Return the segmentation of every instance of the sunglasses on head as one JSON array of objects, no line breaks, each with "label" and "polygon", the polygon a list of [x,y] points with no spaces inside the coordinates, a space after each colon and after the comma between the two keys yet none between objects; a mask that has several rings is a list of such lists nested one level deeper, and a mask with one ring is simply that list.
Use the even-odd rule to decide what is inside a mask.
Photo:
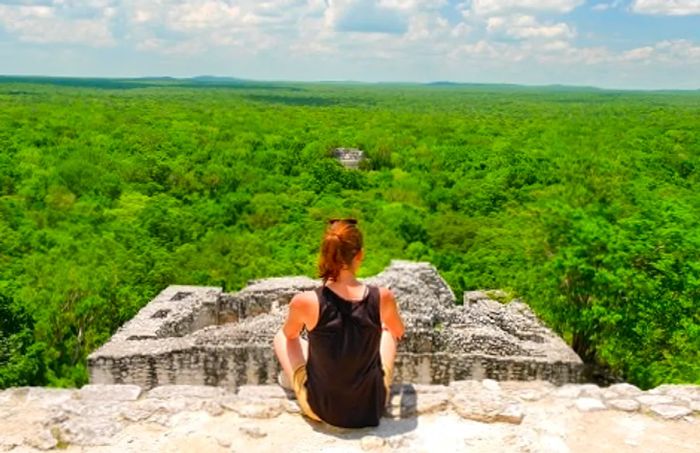
[{"label": "sunglasses on head", "polygon": [[356,220],[358,219],[350,218],[343,218],[345,219],[338,218],[328,219],[328,224],[331,225],[335,223],[336,222],[341,221],[351,225],[356,225],[358,221]]}]

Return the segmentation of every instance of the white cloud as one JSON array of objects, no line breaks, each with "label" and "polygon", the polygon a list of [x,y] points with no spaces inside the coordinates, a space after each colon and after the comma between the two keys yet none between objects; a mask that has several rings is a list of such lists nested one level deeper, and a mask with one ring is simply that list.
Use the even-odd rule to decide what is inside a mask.
[{"label": "white cloud", "polygon": [[608,2],[595,4],[591,9],[595,11],[606,11],[606,10],[619,8],[623,4],[623,0],[614,0],[610,2]]},{"label": "white cloud", "polygon": [[234,26],[239,24],[241,20],[241,10],[239,6],[231,5],[226,2],[214,0],[208,0],[200,2],[187,2],[176,6],[167,13],[168,21],[169,25],[175,30],[184,30],[182,31],[209,29],[227,26]]},{"label": "white cloud", "polygon": [[676,16],[700,14],[700,0],[634,0],[631,6],[631,10],[637,13],[653,15],[669,15]]},{"label": "white cloud", "polygon": [[515,12],[527,12],[546,11],[564,13],[571,11],[583,3],[585,0],[472,0],[471,7],[471,11],[478,15],[503,15]]},{"label": "white cloud", "polygon": [[515,43],[493,42],[486,40],[481,40],[475,43],[462,45],[449,55],[452,59],[459,59],[466,58],[472,60],[476,60],[492,66],[499,66],[503,68],[518,67],[519,64],[529,64],[548,65],[552,67],[566,67],[572,65],[582,65],[591,66],[613,62],[616,57],[610,50],[604,47],[576,47],[568,40],[534,41],[520,41]]},{"label": "white cloud", "polygon": [[565,23],[541,24],[535,17],[527,15],[516,15],[506,17],[498,16],[490,17],[487,21],[487,31],[492,34],[503,35],[519,39],[569,39],[575,37],[575,32]]},{"label": "white cloud", "polygon": [[656,44],[655,47],[661,61],[669,62],[667,61],[694,63],[700,63],[700,44],[696,44],[688,40],[682,39],[676,40],[668,40],[662,41]]},{"label": "white cloud", "polygon": [[402,34],[406,32],[408,27],[408,18],[406,11],[410,5],[404,2],[391,1],[388,5],[381,2],[378,3],[372,0],[335,0],[330,2],[326,12],[327,23],[337,31],[344,32],[379,33]]},{"label": "white cloud", "polygon": [[[553,62],[561,64],[566,63],[583,63],[589,65],[608,64],[612,67],[633,67],[640,65],[646,65],[650,63],[657,63],[656,67],[666,70],[671,67],[700,65],[700,45],[688,40],[665,40],[649,45],[616,52],[604,47],[586,48],[577,48],[570,45],[562,49],[564,51],[558,55],[552,53],[549,58]],[[542,53],[542,60],[548,59]]]},{"label": "white cloud", "polygon": [[9,33],[17,37],[20,41],[38,43],[57,43],[82,44],[94,47],[113,46],[116,42],[110,30],[110,20],[114,13],[114,9],[106,7],[100,12],[93,11],[92,18],[70,18],[62,14],[60,0],[52,4],[35,5],[15,4],[0,4],[0,25]]},{"label": "white cloud", "polygon": [[619,59],[626,61],[630,61],[647,60],[654,54],[654,47],[649,46],[642,47],[633,49],[623,52]]},{"label": "white cloud", "polygon": [[429,10],[436,10],[448,4],[448,0],[379,0],[379,3],[382,7],[395,8],[401,9],[406,11]]},{"label": "white cloud", "polygon": [[200,51],[205,52],[213,48],[222,48],[246,54],[250,54],[271,49],[293,48],[296,39],[305,33],[300,24],[308,18],[321,19],[327,3],[323,0],[282,0],[266,1],[244,0],[154,0],[147,2],[136,0],[125,0],[124,10],[128,18],[126,40],[136,43],[139,50],[173,54],[180,52],[189,55]]}]

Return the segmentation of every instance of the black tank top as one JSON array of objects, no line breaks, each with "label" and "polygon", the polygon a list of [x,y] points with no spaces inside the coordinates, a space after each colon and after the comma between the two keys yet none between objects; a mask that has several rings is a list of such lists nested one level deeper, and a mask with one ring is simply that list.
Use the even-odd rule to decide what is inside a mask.
[{"label": "black tank top", "polygon": [[318,324],[308,333],[309,353],[306,366],[308,375],[306,383],[308,403],[312,410],[324,421],[337,427],[356,428],[378,425],[383,412],[386,393],[383,381],[384,374],[379,350],[382,331],[379,308],[380,297],[379,288],[373,285],[366,285],[367,291],[360,302],[350,302],[342,298],[324,285],[315,289],[320,306]]}]

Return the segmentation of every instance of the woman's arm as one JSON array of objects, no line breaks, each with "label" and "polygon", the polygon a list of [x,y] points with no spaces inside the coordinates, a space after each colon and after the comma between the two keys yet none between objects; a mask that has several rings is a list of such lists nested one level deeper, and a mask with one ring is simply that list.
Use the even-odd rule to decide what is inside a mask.
[{"label": "woman's arm", "polygon": [[403,322],[399,314],[397,304],[392,291],[387,288],[381,288],[380,293],[380,315],[382,323],[397,341],[403,337],[405,329]]},{"label": "woman's arm", "polygon": [[288,305],[288,316],[281,330],[289,341],[298,338],[305,324],[306,316],[308,305],[302,292],[294,296]]}]

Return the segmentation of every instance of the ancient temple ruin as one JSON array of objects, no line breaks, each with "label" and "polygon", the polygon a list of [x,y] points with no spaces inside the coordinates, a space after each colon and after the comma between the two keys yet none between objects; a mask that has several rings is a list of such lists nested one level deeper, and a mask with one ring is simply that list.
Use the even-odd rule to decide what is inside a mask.
[{"label": "ancient temple ruin", "polygon": [[[91,384],[129,383],[149,388],[165,384],[201,384],[233,388],[246,384],[270,384],[275,382],[279,366],[272,348],[272,338],[284,321],[289,301],[298,292],[314,289],[321,281],[305,277],[279,277],[252,281],[239,292],[225,293],[218,287],[171,285],[140,310],[136,317],[120,328],[109,341],[88,357]],[[513,300],[506,304],[493,300],[488,292],[471,291],[463,294],[463,305],[457,305],[454,293],[430,263],[394,260],[384,271],[362,281],[366,283],[389,287],[395,294],[406,329],[404,340],[399,345],[394,374],[394,383],[442,384],[465,379],[530,380],[539,379],[558,384],[583,381],[583,362],[564,341],[541,323],[524,302]]]},{"label": "ancient temple ruin", "polygon": [[343,166],[347,168],[358,169],[360,163],[364,158],[364,153],[362,150],[355,148],[336,148],[333,152],[335,157]]}]

